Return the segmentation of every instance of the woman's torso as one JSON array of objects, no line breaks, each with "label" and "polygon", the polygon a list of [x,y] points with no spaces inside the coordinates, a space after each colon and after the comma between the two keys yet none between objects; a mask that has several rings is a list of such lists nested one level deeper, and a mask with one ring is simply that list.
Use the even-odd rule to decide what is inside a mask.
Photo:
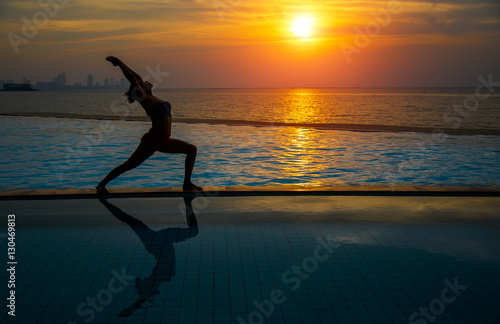
[{"label": "woman's torso", "polygon": [[147,106],[149,107],[144,107],[148,116],[149,116],[152,122],[152,128],[151,130],[159,135],[170,135],[171,131],[171,125],[172,119],[171,110],[171,106],[169,102],[154,97],[154,103]]}]

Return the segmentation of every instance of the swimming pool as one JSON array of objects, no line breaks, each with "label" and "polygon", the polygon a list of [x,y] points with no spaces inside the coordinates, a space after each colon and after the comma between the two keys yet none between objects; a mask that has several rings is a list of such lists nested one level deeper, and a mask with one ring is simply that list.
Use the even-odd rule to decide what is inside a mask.
[{"label": "swimming pool", "polygon": [[[500,137],[481,135],[448,135],[441,141],[431,134],[402,132],[361,132],[315,129],[296,127],[261,127],[174,123],[172,137],[185,140],[198,146],[198,155],[193,178],[196,183],[203,186],[266,185],[292,185],[325,186],[371,184],[404,185],[418,185],[496,186],[500,185],[500,170],[496,162],[500,159]],[[136,147],[142,134],[149,129],[149,123],[137,121],[2,116],[0,120],[1,147],[0,190],[38,189],[93,188],[114,167],[126,160]],[[181,186],[183,177],[183,156],[157,153],[141,166],[110,183],[109,187],[152,187]]]}]

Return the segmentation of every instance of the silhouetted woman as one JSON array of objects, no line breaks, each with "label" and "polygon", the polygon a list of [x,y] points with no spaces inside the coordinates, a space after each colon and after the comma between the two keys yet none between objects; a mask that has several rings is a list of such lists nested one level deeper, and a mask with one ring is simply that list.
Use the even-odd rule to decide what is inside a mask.
[{"label": "silhouetted woman", "polygon": [[135,151],[127,161],[115,168],[100,182],[96,188],[98,193],[107,193],[106,184],[125,172],[137,167],[157,151],[165,153],[181,153],[186,154],[185,165],[185,174],[183,186],[184,191],[202,190],[202,188],[195,185],[191,182],[191,175],[195,163],[197,151],[196,146],[183,141],[171,138],[171,126],[172,122],[171,107],[169,103],[154,96],[151,90],[153,85],[149,82],[144,80],[137,74],[116,57],[109,56],[105,59],[109,61],[115,66],[120,67],[124,75],[130,83],[130,88],[125,94],[128,98],[128,102],[132,103],[137,100],[151,119],[152,123],[151,129],[141,137],[141,142]]}]

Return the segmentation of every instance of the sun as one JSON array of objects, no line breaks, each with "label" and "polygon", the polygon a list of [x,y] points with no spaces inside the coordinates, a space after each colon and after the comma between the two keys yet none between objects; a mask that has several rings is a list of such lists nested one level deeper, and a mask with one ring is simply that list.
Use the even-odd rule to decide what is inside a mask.
[{"label": "sun", "polygon": [[314,20],[309,16],[300,16],[294,21],[293,25],[290,29],[293,31],[296,36],[306,38],[310,36],[312,32],[312,28]]}]

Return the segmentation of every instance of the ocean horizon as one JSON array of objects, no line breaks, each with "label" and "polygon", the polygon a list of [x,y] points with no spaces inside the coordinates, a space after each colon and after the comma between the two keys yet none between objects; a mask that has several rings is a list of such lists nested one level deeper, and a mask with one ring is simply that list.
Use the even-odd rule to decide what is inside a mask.
[{"label": "ocean horizon", "polygon": [[[465,129],[500,129],[500,89],[486,94],[485,98],[477,99],[474,88],[454,88],[258,88],[240,89],[236,88],[198,89],[174,89],[153,91],[156,96],[170,102],[174,119],[231,120],[302,125],[321,124],[364,124],[371,125]],[[0,95],[2,114],[70,114],[87,117],[92,116],[110,116],[126,119],[142,117],[142,120],[148,120],[144,110],[136,103],[131,105],[125,102],[124,89],[114,89],[110,91],[90,90],[15,92],[4,92]]]}]

